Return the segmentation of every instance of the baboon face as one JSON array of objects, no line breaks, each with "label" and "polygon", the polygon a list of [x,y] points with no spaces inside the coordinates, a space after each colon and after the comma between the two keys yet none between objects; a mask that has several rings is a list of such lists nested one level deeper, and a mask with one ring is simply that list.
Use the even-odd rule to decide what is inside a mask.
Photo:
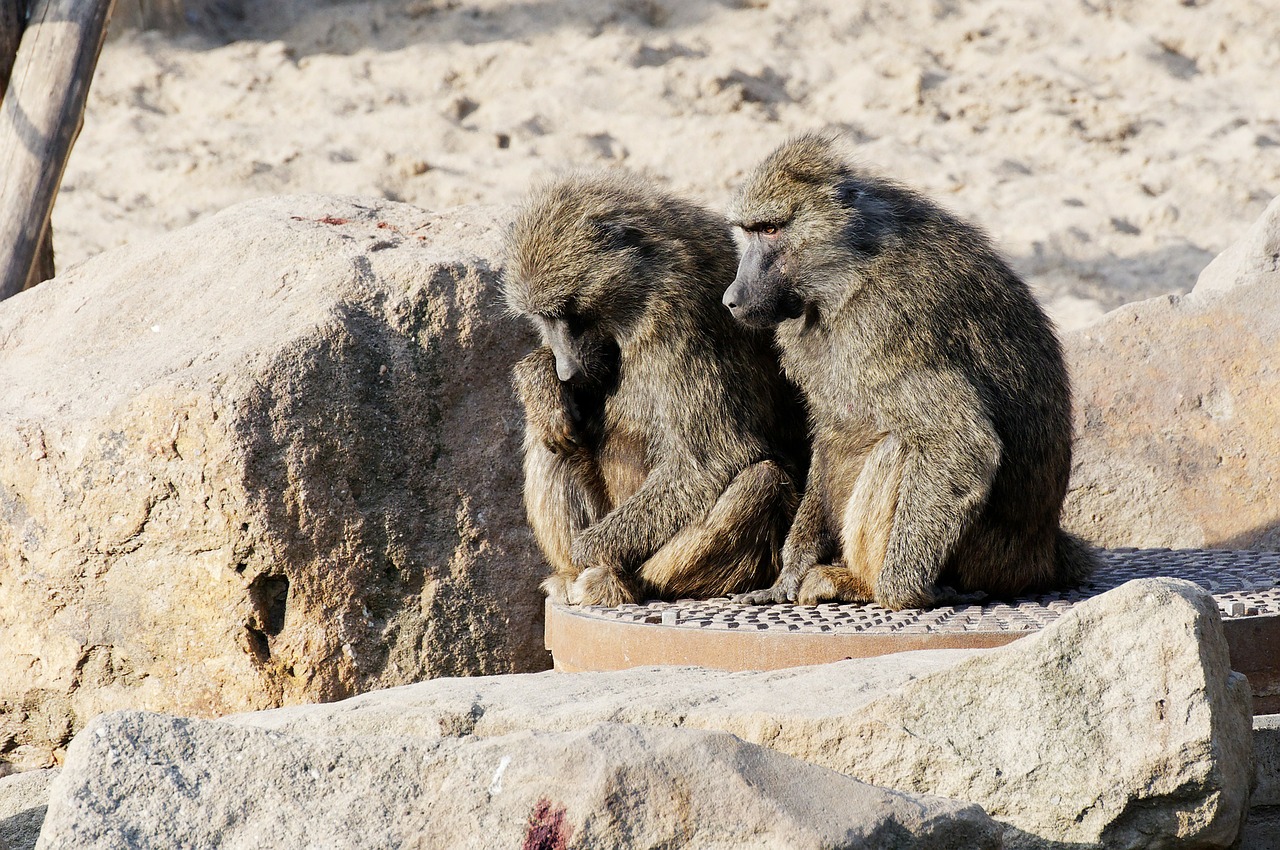
[{"label": "baboon face", "polygon": [[769,327],[788,319],[798,318],[804,312],[804,303],[787,272],[786,239],[782,233],[788,222],[752,221],[740,225],[746,241],[735,280],[723,295],[723,302],[739,322],[752,327]]},{"label": "baboon face", "polygon": [[561,381],[583,384],[599,384],[610,375],[618,362],[619,348],[632,333],[648,297],[644,287],[662,265],[658,240],[641,210],[627,207],[627,177],[598,178],[588,176],[568,178],[535,190],[513,226],[508,242],[509,265],[504,291],[511,311],[529,319],[555,355],[557,374]]},{"label": "baboon face", "polygon": [[810,305],[826,306],[848,294],[850,278],[856,278],[857,267],[876,254],[894,227],[893,203],[876,180],[849,167],[833,139],[807,134],[784,144],[763,161],[745,180],[731,205],[729,217],[745,241],[736,278],[722,299],[737,320],[752,326],[769,326],[803,316]]},{"label": "baboon face", "polygon": [[539,332],[544,344],[550,347],[555,356],[557,377],[563,382],[578,384],[600,384],[611,373],[617,361],[618,349],[616,342],[591,321],[571,314],[553,316],[533,314],[529,317]]}]

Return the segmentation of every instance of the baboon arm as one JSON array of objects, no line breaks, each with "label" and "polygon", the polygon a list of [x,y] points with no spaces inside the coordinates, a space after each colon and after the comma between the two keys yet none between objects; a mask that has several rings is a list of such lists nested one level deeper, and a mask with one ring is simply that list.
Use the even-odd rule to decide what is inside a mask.
[{"label": "baboon arm", "polygon": [[798,579],[802,579],[805,572],[815,564],[833,557],[836,553],[836,540],[830,533],[826,519],[826,501],[825,486],[819,474],[811,474],[806,482],[806,487],[795,518],[787,535],[782,554],[783,573],[794,573]]},{"label": "baboon arm", "polygon": [[889,608],[922,607],[933,602],[935,583],[956,544],[984,507],[1001,458],[1002,445],[972,386],[962,376],[943,372],[916,372],[891,387],[885,403],[886,422],[903,447],[904,458],[895,514],[883,567],[876,582],[876,601]]},{"label": "baboon arm", "polygon": [[821,448],[816,446],[814,459],[796,515],[787,534],[781,555],[782,568],[772,587],[735,595],[734,601],[747,604],[772,604],[796,601],[805,576],[816,564],[829,560],[836,555],[837,541],[830,533],[826,519],[826,486],[821,477]]},{"label": "baboon arm", "polygon": [[514,365],[512,372],[512,380],[515,390],[526,410],[541,410],[558,405],[561,395],[558,378],[556,374],[554,354],[549,346],[542,346],[532,351]]},{"label": "baboon arm", "polygon": [[634,494],[597,523],[579,534],[573,545],[572,556],[577,567],[607,566],[630,571],[638,567],[683,527],[704,515],[727,484],[728,478],[681,464],[666,463],[657,465]]},{"label": "baboon arm", "polygon": [[571,399],[556,374],[555,357],[550,347],[543,346],[526,355],[513,367],[512,376],[513,386],[525,410],[526,428],[555,453],[568,452],[580,447]]}]

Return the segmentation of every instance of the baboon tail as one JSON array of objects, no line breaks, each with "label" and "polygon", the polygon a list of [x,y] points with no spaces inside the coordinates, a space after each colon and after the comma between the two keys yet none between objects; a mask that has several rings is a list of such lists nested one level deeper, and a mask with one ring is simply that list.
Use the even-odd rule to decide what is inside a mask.
[{"label": "baboon tail", "polygon": [[1060,530],[1058,534],[1056,556],[1056,577],[1059,584],[1063,586],[1079,584],[1089,578],[1100,562],[1097,553],[1091,545],[1073,534]]}]

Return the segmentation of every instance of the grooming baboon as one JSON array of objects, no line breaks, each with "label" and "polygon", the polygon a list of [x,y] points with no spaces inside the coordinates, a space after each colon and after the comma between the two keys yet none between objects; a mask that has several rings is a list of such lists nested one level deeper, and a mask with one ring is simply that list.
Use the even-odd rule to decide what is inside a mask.
[{"label": "grooming baboon", "polygon": [[741,602],[875,601],[892,610],[939,602],[939,587],[1007,596],[1081,581],[1094,565],[1089,547],[1058,528],[1071,459],[1070,388],[1061,352],[1051,324],[1024,284],[998,255],[984,234],[915,192],[849,164],[832,138],[807,134],[783,144],[749,175],[735,196],[729,219],[745,233],[746,245],[736,278],[723,300],[740,322],[775,329],[785,371],[801,387],[809,406],[814,447],[806,489],[784,547],[782,573],[772,588],[738,596]]},{"label": "grooming baboon", "polygon": [[512,311],[531,320],[545,343],[515,366],[514,383],[526,410],[525,501],[529,522],[554,572],[542,586],[553,600],[612,606],[649,597],[716,596],[768,585],[778,573],[780,547],[799,499],[795,477],[804,462],[803,416],[797,394],[783,379],[769,333],[739,326],[719,302],[735,271],[736,251],[729,227],[719,216],[660,192],[623,171],[566,176],[535,189],[519,213],[509,240],[506,298]]}]

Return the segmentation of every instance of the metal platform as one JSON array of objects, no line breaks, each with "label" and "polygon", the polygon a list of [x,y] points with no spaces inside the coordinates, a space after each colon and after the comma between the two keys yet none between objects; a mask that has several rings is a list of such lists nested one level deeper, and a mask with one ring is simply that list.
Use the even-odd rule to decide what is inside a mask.
[{"label": "metal platform", "polygon": [[696,665],[729,670],[765,670],[920,649],[997,647],[1040,630],[1079,603],[1133,579],[1160,576],[1187,579],[1211,591],[1222,613],[1234,669],[1247,674],[1254,691],[1255,714],[1280,712],[1280,552],[1207,550],[1119,549],[1102,552],[1103,565],[1089,582],[1077,588],[1014,600],[893,612],[874,604],[850,604],[743,606],[724,599],[659,602],[615,607],[547,605],[546,642],[557,669],[566,671],[607,670],[658,664]]}]

